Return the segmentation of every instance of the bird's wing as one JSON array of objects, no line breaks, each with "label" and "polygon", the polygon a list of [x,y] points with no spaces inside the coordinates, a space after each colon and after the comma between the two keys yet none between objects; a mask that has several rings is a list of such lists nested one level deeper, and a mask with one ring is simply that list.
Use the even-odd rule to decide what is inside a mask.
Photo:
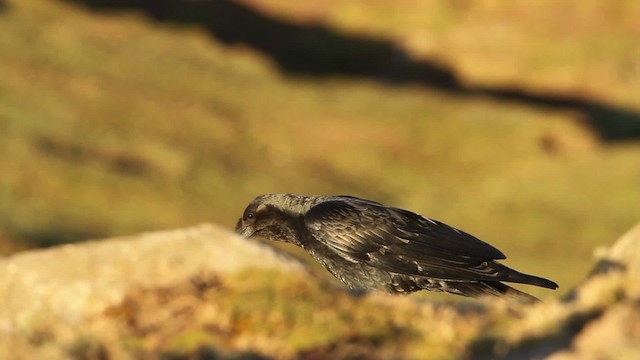
[{"label": "bird's wing", "polygon": [[500,271],[489,264],[495,259],[505,259],[504,254],[492,246],[466,233],[434,220],[429,219],[405,210],[386,207],[378,203],[350,197],[336,197],[335,200],[326,201],[311,208],[305,215],[305,224],[312,235],[342,257],[354,263],[366,263],[387,271],[403,274],[420,275],[443,279],[464,281],[474,279],[501,280]]}]

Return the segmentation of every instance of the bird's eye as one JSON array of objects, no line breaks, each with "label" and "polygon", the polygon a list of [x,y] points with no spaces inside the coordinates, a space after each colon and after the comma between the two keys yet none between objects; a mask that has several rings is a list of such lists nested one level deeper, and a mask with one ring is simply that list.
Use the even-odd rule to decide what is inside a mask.
[{"label": "bird's eye", "polygon": [[247,214],[246,217],[246,218],[250,220],[254,219],[255,216],[254,213],[251,212]]}]

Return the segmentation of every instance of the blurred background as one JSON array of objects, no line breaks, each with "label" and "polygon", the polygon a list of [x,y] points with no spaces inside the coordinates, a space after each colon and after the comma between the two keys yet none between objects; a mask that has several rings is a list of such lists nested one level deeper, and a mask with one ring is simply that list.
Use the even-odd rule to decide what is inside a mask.
[{"label": "blurred background", "polygon": [[594,248],[611,243],[640,219],[640,2],[632,0],[599,1],[595,0],[518,2],[502,1],[329,0],[311,2],[288,0],[0,0],[0,253],[5,255],[27,249],[214,221],[231,228],[248,202],[261,193],[351,194],[411,210],[456,226],[500,248],[508,257],[507,265],[558,281],[563,293],[579,281],[592,263]]}]

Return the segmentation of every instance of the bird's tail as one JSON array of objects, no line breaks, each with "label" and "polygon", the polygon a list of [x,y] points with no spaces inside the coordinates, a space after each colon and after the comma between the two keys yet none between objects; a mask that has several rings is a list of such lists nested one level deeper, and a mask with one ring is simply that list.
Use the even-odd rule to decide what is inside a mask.
[{"label": "bird's tail", "polygon": [[544,278],[526,274],[521,273],[506,266],[496,262],[490,263],[490,267],[494,269],[500,276],[498,279],[501,281],[511,282],[538,286],[551,289],[558,289],[558,284],[550,280]]},{"label": "bird's tail", "polygon": [[535,297],[524,292],[520,291],[498,281],[486,281],[473,282],[447,282],[447,287],[451,289],[456,289],[453,291],[444,290],[466,296],[473,297],[494,296],[503,297],[527,304],[533,304],[541,301]]}]

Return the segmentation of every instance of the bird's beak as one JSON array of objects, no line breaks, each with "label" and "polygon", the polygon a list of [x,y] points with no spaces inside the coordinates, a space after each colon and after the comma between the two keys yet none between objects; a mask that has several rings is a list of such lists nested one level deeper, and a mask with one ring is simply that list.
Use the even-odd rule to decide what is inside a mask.
[{"label": "bird's beak", "polygon": [[243,226],[242,219],[239,219],[236,225],[235,232],[243,237],[248,238],[252,236],[254,232],[254,230],[249,226]]}]

